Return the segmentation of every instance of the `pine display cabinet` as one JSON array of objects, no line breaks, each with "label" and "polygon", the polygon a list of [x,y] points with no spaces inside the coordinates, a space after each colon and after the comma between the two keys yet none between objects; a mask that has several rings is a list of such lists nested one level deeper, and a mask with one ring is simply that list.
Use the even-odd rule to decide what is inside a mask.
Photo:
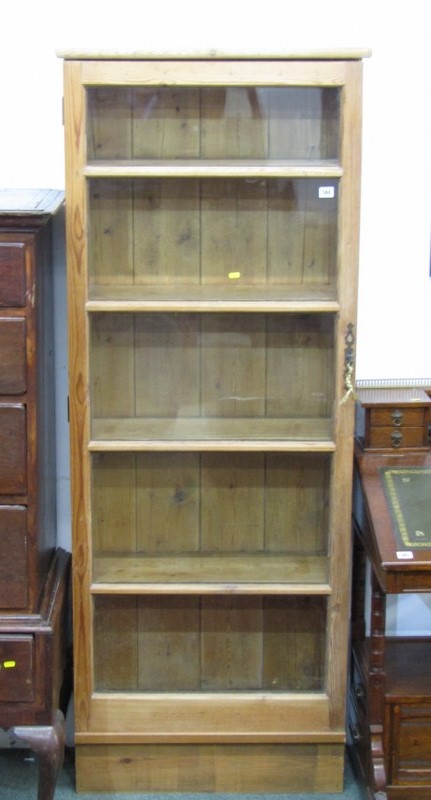
[{"label": "pine display cabinet", "polygon": [[358,244],[362,57],[366,51],[261,57],[64,53],[65,87],[73,541],[75,690],[77,788],[84,791],[223,791],[241,792],[340,791],[343,779],[349,610],[350,509],[354,403],[352,397]]}]

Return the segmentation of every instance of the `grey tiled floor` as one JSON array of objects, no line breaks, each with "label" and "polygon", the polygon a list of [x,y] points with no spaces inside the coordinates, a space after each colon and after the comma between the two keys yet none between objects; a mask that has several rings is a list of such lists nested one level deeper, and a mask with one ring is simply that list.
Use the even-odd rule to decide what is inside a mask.
[{"label": "grey tiled floor", "polygon": [[[67,751],[65,763],[59,778],[54,800],[115,800],[169,800],[233,800],[290,800],[358,800],[363,800],[360,788],[353,777],[351,768],[347,759],[344,792],[340,794],[308,794],[246,795],[212,794],[139,794],[119,793],[76,794],[74,784],[74,774],[73,755],[72,751]],[[32,753],[23,749],[0,749],[0,800],[37,800],[37,786],[38,768],[36,760]]]}]

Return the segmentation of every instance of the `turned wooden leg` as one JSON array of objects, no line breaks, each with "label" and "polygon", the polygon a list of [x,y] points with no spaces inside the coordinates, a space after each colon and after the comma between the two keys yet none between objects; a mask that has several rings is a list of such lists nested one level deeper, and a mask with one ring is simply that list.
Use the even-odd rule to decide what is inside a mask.
[{"label": "turned wooden leg", "polygon": [[28,744],[38,757],[39,761],[38,800],[53,800],[58,775],[63,764],[65,743],[65,723],[63,713],[58,710],[51,726],[18,726],[13,729],[14,735]]}]

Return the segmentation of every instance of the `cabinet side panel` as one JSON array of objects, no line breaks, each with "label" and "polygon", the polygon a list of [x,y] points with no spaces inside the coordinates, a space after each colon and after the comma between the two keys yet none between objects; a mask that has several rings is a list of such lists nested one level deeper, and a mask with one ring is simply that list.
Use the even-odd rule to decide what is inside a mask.
[{"label": "cabinet side panel", "polygon": [[88,527],[90,523],[90,474],[87,444],[89,437],[88,378],[88,334],[85,307],[87,282],[86,215],[86,190],[82,171],[85,155],[85,94],[81,84],[81,64],[71,61],[64,64],[64,97],[66,152],[66,231],[68,274],[69,375],[72,516],[74,652],[75,666],[75,717],[77,730],[85,730],[88,725],[88,705],[92,690],[92,663],[90,643],[91,618],[90,613],[89,586],[91,576],[88,537]]},{"label": "cabinet side panel", "polygon": [[336,392],[334,412],[335,420],[336,456],[333,463],[330,524],[331,536],[331,573],[330,577],[332,592],[328,620],[328,627],[331,645],[328,657],[328,693],[332,700],[331,722],[336,726],[342,725],[345,718],[345,710],[350,592],[351,552],[351,503],[353,460],[354,397],[347,396],[345,354],[348,325],[356,323],[356,309],[359,230],[361,111],[361,84],[362,64],[353,62],[346,65],[346,84],[342,93],[342,105],[341,158],[343,169],[339,213],[338,291],[341,309],[338,319],[336,369]]},{"label": "cabinet side panel", "polygon": [[[33,602],[38,603],[44,591],[48,571],[56,545],[57,531],[56,476],[56,457],[55,446],[56,438],[54,380],[54,355],[55,351],[54,328],[53,266],[52,247],[52,220],[38,234],[35,255],[36,260],[35,267],[35,346],[34,363],[36,384],[35,393],[36,412],[35,417],[36,432],[33,443],[29,432],[30,447],[36,446],[36,484],[34,484],[34,499],[37,509],[36,519],[37,531],[36,537],[39,555],[37,596]],[[33,360],[29,357],[30,366]],[[29,480],[29,488],[33,485]],[[31,466],[29,470],[31,480]]]}]

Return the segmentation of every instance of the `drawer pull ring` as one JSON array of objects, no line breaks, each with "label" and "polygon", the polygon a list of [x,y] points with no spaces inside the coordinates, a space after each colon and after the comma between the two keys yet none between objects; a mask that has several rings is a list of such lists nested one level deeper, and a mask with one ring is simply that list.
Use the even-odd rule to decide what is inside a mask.
[{"label": "drawer pull ring", "polygon": [[403,419],[403,412],[399,409],[395,409],[392,413],[392,417],[393,425],[398,427],[402,425]]},{"label": "drawer pull ring", "polygon": [[391,437],[392,447],[397,448],[401,447],[402,443],[403,435],[400,431],[397,430],[392,432]]}]

